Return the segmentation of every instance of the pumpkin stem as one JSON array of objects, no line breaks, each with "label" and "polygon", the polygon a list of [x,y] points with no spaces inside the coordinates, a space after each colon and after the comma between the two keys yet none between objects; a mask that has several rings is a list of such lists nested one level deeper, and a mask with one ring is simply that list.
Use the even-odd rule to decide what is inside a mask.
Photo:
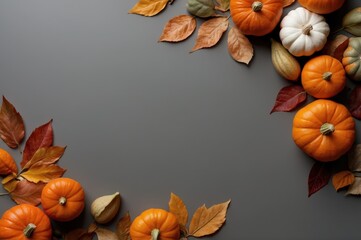
[{"label": "pumpkin stem", "polygon": [[263,4],[263,3],[259,1],[256,1],[252,3],[252,9],[254,12],[258,12],[258,11],[262,10]]},{"label": "pumpkin stem", "polygon": [[151,240],[157,240],[159,235],[160,231],[159,229],[153,229],[151,232]]},{"label": "pumpkin stem", "polygon": [[324,80],[330,80],[332,76],[332,72],[327,72],[323,73],[323,76],[322,76]]},{"label": "pumpkin stem", "polygon": [[35,230],[36,229],[36,225],[32,223],[29,223],[23,231],[24,235],[28,238],[30,238],[32,234]]},{"label": "pumpkin stem", "polygon": [[303,26],[302,33],[305,35],[309,35],[310,31],[314,29],[313,28],[312,25],[308,25],[304,27]]},{"label": "pumpkin stem", "polygon": [[67,200],[65,197],[60,197],[59,200],[59,204],[63,206],[66,204]]},{"label": "pumpkin stem", "polygon": [[329,123],[325,123],[321,126],[320,130],[321,134],[325,135],[329,135],[335,131],[335,128],[333,124]]}]

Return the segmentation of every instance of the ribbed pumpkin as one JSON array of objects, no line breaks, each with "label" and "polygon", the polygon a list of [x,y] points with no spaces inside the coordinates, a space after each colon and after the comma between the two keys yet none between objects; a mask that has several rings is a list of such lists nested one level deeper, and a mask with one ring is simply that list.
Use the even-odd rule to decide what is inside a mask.
[{"label": "ribbed pumpkin", "polygon": [[277,25],[280,20],[283,10],[283,0],[261,0],[257,1],[249,0],[230,0],[230,11],[232,19],[235,24],[243,34],[250,35],[258,36],[262,36],[267,34],[271,32]]},{"label": "ribbed pumpkin", "polygon": [[162,209],[156,209],[152,208],[147,210],[146,210],[136,217],[131,225],[130,230],[130,235],[132,240],[179,240],[180,234],[180,229],[178,221],[175,215],[169,212]]},{"label": "ribbed pumpkin", "polygon": [[11,173],[13,173],[17,174],[18,172],[18,171],[14,158],[5,150],[0,148],[0,175],[7,175]]},{"label": "ribbed pumpkin", "polygon": [[344,4],[345,0],[298,0],[298,3],[309,10],[316,13],[321,14],[327,14],[335,11],[339,9]]},{"label": "ribbed pumpkin", "polygon": [[353,145],[355,138],[355,123],[350,113],[345,106],[330,100],[320,99],[312,102],[301,109],[296,113],[293,122],[292,137],[297,146],[307,154],[316,160],[323,162],[335,161],[347,152]]},{"label": "ribbed pumpkin", "polygon": [[334,96],[341,92],[344,88],[346,84],[346,75],[342,63],[335,58],[327,55],[323,55],[310,59],[304,66],[302,70],[301,77],[302,84],[306,92],[312,96],[316,98],[329,98]]},{"label": "ribbed pumpkin", "polygon": [[48,217],[37,207],[27,204],[21,204],[13,207],[9,209],[5,212],[0,220],[0,239],[3,240],[50,240],[52,235],[52,230],[50,221]]},{"label": "ribbed pumpkin", "polygon": [[361,81],[361,37],[353,37],[349,39],[349,44],[345,51],[344,50],[343,56],[342,63],[348,76],[353,80],[356,81]]}]

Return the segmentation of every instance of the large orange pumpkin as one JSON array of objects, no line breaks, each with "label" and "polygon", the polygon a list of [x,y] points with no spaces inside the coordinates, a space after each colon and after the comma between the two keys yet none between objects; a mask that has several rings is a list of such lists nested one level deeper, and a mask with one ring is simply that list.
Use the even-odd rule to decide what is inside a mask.
[{"label": "large orange pumpkin", "polygon": [[344,4],[345,0],[298,0],[298,3],[302,6],[313,12],[320,14],[327,14],[335,11],[339,9]]},{"label": "large orange pumpkin", "polygon": [[345,106],[330,100],[320,99],[312,102],[301,109],[297,112],[294,118],[293,123],[292,137],[297,146],[307,154],[318,161],[325,162],[334,161],[338,159],[348,151],[353,145],[355,138],[355,123],[350,113]]},{"label": "large orange pumpkin", "polygon": [[260,0],[256,1],[252,0],[230,0],[230,11],[232,19],[235,24],[239,29],[243,33],[247,35],[262,36],[267,34],[271,32],[277,25],[280,20],[283,10],[283,0]]},{"label": "large orange pumpkin", "polygon": [[48,217],[37,207],[27,204],[21,204],[13,207],[9,209],[5,212],[0,220],[0,240],[47,240],[51,239],[52,234],[52,230],[50,221]]}]

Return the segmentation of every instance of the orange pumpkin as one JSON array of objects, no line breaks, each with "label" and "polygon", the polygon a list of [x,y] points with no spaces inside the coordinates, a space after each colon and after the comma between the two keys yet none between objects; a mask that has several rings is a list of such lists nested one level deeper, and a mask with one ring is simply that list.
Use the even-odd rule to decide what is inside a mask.
[{"label": "orange pumpkin", "polygon": [[312,102],[301,109],[296,113],[293,122],[292,137],[297,146],[307,154],[318,161],[325,162],[334,161],[338,159],[352,147],[355,139],[355,123],[350,113],[345,106],[330,100],[320,99]]},{"label": "orange pumpkin", "polygon": [[52,233],[51,223],[49,219],[39,208],[32,205],[26,204],[21,204],[13,207],[9,209],[5,212],[0,220],[0,239],[3,240],[47,240],[51,239]]},{"label": "orange pumpkin", "polygon": [[68,178],[57,178],[52,180],[46,184],[42,191],[41,198],[41,203],[45,213],[51,218],[55,220],[63,222],[72,220],[79,216],[83,210],[85,204],[84,200],[85,196],[84,191],[81,185],[76,181],[72,179]]},{"label": "orange pumpkin", "polygon": [[301,79],[303,87],[307,93],[316,98],[328,98],[332,97],[336,95],[343,90],[346,84],[346,74],[342,64],[339,60],[330,56],[326,55],[322,55],[309,60],[303,67],[301,75]]},{"label": "orange pumpkin", "polygon": [[151,208],[142,212],[139,216],[135,218],[130,228],[130,235],[132,240],[146,240],[144,239],[153,240],[179,240],[180,234],[180,229],[178,221],[175,215],[162,209],[155,209]]},{"label": "orange pumpkin", "polygon": [[18,171],[14,158],[5,150],[0,148],[0,175],[7,175],[11,173],[13,173],[17,174],[18,172]]},{"label": "orange pumpkin", "polygon": [[260,0],[256,1],[252,0],[230,0],[230,11],[232,19],[235,24],[239,29],[243,33],[247,35],[262,36],[267,34],[271,32],[276,26],[280,20],[283,10],[283,0]]},{"label": "orange pumpkin", "polygon": [[327,14],[335,11],[339,9],[344,4],[345,0],[298,0],[298,3],[302,6],[313,12],[320,14]]}]

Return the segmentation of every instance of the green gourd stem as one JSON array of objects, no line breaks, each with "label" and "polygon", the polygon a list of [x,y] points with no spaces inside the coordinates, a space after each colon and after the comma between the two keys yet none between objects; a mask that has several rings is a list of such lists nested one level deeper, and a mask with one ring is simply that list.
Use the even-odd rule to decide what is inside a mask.
[{"label": "green gourd stem", "polygon": [[332,76],[332,72],[327,72],[323,73],[323,76],[322,76],[324,80],[330,80]]},{"label": "green gourd stem", "polygon": [[151,240],[158,240],[158,238],[160,231],[159,229],[153,229],[151,232]]},{"label": "green gourd stem", "polygon": [[29,223],[23,231],[24,235],[28,238],[30,238],[35,230],[36,229],[36,225],[32,223]]},{"label": "green gourd stem", "polygon": [[328,135],[332,134],[335,130],[335,128],[333,124],[329,123],[325,123],[321,126],[320,130],[321,134],[326,135]]},{"label": "green gourd stem", "polygon": [[252,10],[255,12],[261,11],[263,6],[263,3],[258,1],[256,1],[252,3]]},{"label": "green gourd stem", "polygon": [[59,200],[59,204],[63,206],[66,204],[67,200],[65,197],[60,197]]},{"label": "green gourd stem", "polygon": [[310,31],[314,29],[313,28],[312,25],[308,25],[306,26],[302,29],[302,33],[305,35],[309,35]]}]

